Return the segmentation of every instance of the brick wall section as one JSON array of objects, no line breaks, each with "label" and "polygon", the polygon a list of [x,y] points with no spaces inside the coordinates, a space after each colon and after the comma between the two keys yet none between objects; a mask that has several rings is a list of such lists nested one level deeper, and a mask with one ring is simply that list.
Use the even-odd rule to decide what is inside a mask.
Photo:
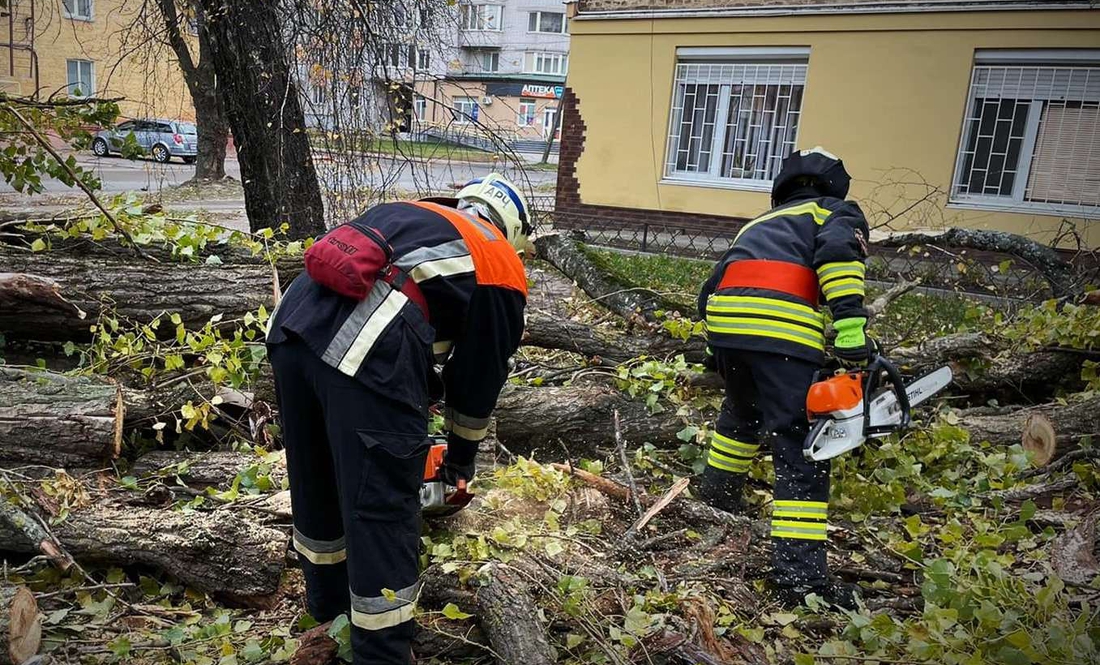
[{"label": "brick wall section", "polygon": [[555,226],[567,228],[583,228],[597,224],[602,229],[653,226],[707,230],[719,235],[735,231],[747,220],[740,218],[669,211],[586,204],[582,202],[580,191],[581,185],[576,176],[576,164],[584,149],[586,127],[579,107],[580,101],[571,87],[566,87],[562,101],[562,119],[558,175],[556,193]]}]

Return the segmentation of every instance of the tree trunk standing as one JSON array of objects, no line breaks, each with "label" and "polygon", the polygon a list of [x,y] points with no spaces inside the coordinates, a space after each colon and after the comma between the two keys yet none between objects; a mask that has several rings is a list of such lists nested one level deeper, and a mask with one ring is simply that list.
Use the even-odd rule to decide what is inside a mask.
[{"label": "tree trunk standing", "polygon": [[278,3],[237,0],[200,0],[205,18],[202,28],[207,34],[221,97],[237,147],[248,215],[251,229],[276,228],[287,222],[289,237],[303,238],[321,234],[325,229],[323,203],[311,154],[304,116],[287,57],[287,48],[277,15]]},{"label": "tree trunk standing", "polygon": [[[176,0],[158,0],[158,6],[166,27],[166,37],[178,60],[183,77],[188,87],[196,114],[196,122],[198,133],[198,151],[193,181],[217,181],[225,178],[225,162],[228,138],[228,124],[216,86],[216,74],[211,54],[211,43],[207,32],[203,28],[203,12],[196,2],[193,8],[199,27],[199,59],[197,63],[192,58],[189,45],[182,35],[180,25],[184,19],[176,9]],[[187,3],[196,0],[182,0]]]}]

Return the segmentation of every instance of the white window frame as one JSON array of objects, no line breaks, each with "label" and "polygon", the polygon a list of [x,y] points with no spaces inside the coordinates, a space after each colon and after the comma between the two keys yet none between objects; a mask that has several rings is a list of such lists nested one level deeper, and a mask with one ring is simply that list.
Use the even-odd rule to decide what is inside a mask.
[{"label": "white window frame", "polygon": [[549,136],[550,132],[556,132],[558,119],[557,118],[558,108],[553,106],[546,106],[542,112],[543,134],[544,138]]},{"label": "white window frame", "polygon": [[[568,34],[568,22],[564,12],[554,12],[548,11],[534,10],[529,12],[527,33],[532,34]],[[544,30],[542,25],[543,21],[543,16],[548,14],[561,15],[561,30],[557,31],[549,30]],[[534,20],[534,29],[532,29],[532,17]]]},{"label": "white window frame", "polygon": [[417,120],[422,122],[427,120],[427,99],[423,96],[419,94],[415,94],[414,99],[414,118]]},{"label": "white window frame", "polygon": [[[722,176],[724,148],[729,131],[728,121],[733,82],[720,82],[716,108],[714,128],[710,143],[710,160],[707,171],[677,170],[679,132],[682,119],[677,116],[677,100],[679,93],[681,67],[688,65],[738,65],[765,69],[766,78],[777,72],[783,73],[781,78],[794,81],[788,104],[793,98],[793,85],[801,86],[798,108],[787,108],[788,119],[793,115],[797,124],[789,142],[791,150],[797,146],[811,50],[807,47],[684,47],[677,49],[677,60],[671,96],[662,183],[748,191],[770,192],[773,179]],[[775,148],[769,145],[773,153],[768,157],[776,159]],[[777,150],[784,157],[782,144]]]},{"label": "white window frame", "polygon": [[534,126],[537,112],[537,103],[535,99],[529,98],[521,98],[518,105],[517,120],[517,126],[522,127],[527,127]]},{"label": "white window frame", "polygon": [[417,48],[417,65],[416,69],[419,71],[426,71],[430,69],[430,63],[431,57],[430,50],[425,48]]},{"label": "white window frame", "polygon": [[[463,31],[474,32],[501,32],[503,28],[503,5],[483,3],[470,3],[460,5],[460,27]],[[489,19],[489,13],[495,14],[495,27],[483,27],[493,23]]]},{"label": "white window frame", "polygon": [[[961,191],[966,163],[966,155],[978,91],[978,72],[1003,67],[1008,77],[1013,69],[1019,70],[1036,68],[1073,70],[1087,67],[1089,83],[1100,78],[1100,50],[1084,49],[980,49],[975,52],[965,112],[963,116],[950,191],[949,206],[954,208],[1038,214],[1061,215],[1100,220],[1100,206],[1082,205],[1026,200],[1027,190],[1044,107],[1043,99],[1029,98],[1021,149],[1017,160],[1011,195],[976,194]],[[1091,149],[1100,158],[1100,144]],[[1094,103],[1091,97],[1087,103]]]},{"label": "white window frame", "polygon": [[478,106],[476,97],[463,96],[452,98],[452,107],[454,110],[455,124],[474,124],[471,118],[474,114],[472,109]]},{"label": "white window frame", "polygon": [[[95,8],[94,5],[94,0],[86,0],[88,9],[87,14],[82,14],[71,11],[68,9],[69,0],[63,0],[62,5],[63,16],[72,20],[85,21],[89,22],[94,21]],[[78,9],[82,0],[72,0],[73,5]]]},{"label": "white window frame", "polygon": [[[525,54],[524,69],[525,73],[565,76],[568,70],[568,54],[558,52],[532,51]],[[550,62],[555,63],[553,67],[545,66]]]},{"label": "white window frame", "polygon": [[[84,59],[66,59],[66,70],[67,84],[66,88],[68,96],[74,98],[83,98],[92,97],[96,94],[95,79],[95,61]],[[82,94],[76,95],[74,85],[79,87],[82,79],[74,83],[68,80],[70,63],[77,63],[78,80],[80,76],[80,65],[87,65],[90,80],[88,84],[88,89],[79,88]]]}]

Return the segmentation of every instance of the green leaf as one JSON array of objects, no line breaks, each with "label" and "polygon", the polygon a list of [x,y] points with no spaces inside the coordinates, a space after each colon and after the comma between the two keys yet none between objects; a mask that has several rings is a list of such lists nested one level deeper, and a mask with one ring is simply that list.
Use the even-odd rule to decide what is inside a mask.
[{"label": "green leaf", "polygon": [[41,238],[37,238],[32,242],[31,247],[32,252],[38,252],[45,251],[47,247],[45,241]]},{"label": "green leaf", "polygon": [[813,655],[807,654],[796,654],[793,659],[795,665],[815,665],[816,660]]},{"label": "green leaf", "polygon": [[473,615],[461,611],[459,607],[453,603],[447,603],[441,612],[446,618],[454,620],[463,620],[471,618]]}]

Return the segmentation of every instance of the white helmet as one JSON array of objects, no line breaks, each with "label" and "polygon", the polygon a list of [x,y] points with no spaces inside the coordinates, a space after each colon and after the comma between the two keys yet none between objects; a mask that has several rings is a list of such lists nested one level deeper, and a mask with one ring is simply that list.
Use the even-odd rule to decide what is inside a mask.
[{"label": "white helmet", "polygon": [[458,193],[459,209],[475,208],[479,214],[493,222],[502,232],[518,253],[523,253],[527,243],[527,238],[532,230],[528,205],[516,186],[499,174],[493,173],[484,177],[469,181]]}]

